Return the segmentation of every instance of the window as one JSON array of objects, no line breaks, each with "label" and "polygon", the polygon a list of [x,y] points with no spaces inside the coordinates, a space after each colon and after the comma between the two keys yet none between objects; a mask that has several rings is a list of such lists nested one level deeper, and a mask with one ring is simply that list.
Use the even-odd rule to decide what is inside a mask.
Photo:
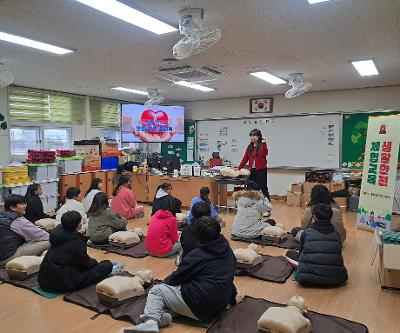
[{"label": "window", "polygon": [[28,150],[29,149],[38,150],[43,149],[47,150],[68,149],[71,147],[71,128],[48,128],[34,127],[12,126],[10,129],[10,146],[11,154],[15,160],[25,160]]},{"label": "window", "polygon": [[101,138],[106,139],[116,140],[118,143],[118,147],[121,148],[121,131],[116,129],[102,129],[100,133]]},{"label": "window", "polygon": [[10,130],[10,143],[11,155],[15,155],[19,156],[27,154],[28,149],[40,149],[40,127],[11,127]]},{"label": "window", "polygon": [[43,149],[50,150],[64,149],[68,149],[70,148],[71,136],[71,129],[69,128],[55,128],[51,129],[45,128],[43,131],[43,139],[44,137],[43,145]]}]

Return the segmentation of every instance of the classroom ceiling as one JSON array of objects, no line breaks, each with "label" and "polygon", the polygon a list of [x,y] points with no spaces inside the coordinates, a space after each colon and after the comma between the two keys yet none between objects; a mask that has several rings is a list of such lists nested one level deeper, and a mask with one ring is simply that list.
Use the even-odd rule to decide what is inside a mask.
[{"label": "classroom ceiling", "polygon": [[[0,0],[0,31],[6,32],[76,50],[73,54],[60,56],[0,41],[0,59],[15,75],[15,83],[20,85],[130,101],[144,101],[146,97],[111,91],[110,87],[121,86],[144,90],[148,87],[158,88],[168,101],[175,102],[203,100],[247,96],[263,96],[283,94],[289,86],[274,86],[246,74],[255,69],[263,69],[286,80],[291,72],[304,72],[305,80],[313,83],[313,91],[334,90],[393,85],[400,84],[400,0],[337,0],[311,5],[305,0],[146,0],[128,1],[135,7],[141,8],[167,22],[177,26],[179,9],[189,7],[204,8],[205,19],[209,24],[218,26],[223,32],[221,40],[214,46],[203,53],[176,62],[171,66],[190,65],[194,67],[209,66],[228,74],[212,86],[217,89],[213,92],[202,92],[174,85],[158,79],[160,67],[170,67],[163,59],[172,57],[172,47],[181,37],[178,32],[159,35],[146,31],[71,0]],[[373,58],[380,72],[378,77],[360,77],[348,61]]]}]

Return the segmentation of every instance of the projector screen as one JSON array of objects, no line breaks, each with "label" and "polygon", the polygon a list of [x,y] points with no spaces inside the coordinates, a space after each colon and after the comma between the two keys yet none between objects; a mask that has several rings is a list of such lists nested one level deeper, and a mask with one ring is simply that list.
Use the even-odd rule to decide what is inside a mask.
[{"label": "projector screen", "polygon": [[184,142],[184,107],[180,106],[148,106],[136,104],[122,104],[121,110],[122,114],[122,126],[121,130],[122,136],[122,142],[128,143],[147,142]]}]

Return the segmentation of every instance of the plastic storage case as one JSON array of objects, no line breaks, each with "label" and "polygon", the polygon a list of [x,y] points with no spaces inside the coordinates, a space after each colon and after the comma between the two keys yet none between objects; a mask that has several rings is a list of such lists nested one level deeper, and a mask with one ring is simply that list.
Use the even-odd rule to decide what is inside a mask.
[{"label": "plastic storage case", "polygon": [[58,170],[60,174],[65,174],[82,172],[82,168],[83,158],[81,157],[77,158],[72,157],[70,158],[60,158],[59,161],[59,170]]},{"label": "plastic storage case", "polygon": [[101,168],[102,170],[106,170],[117,169],[118,167],[119,160],[118,157],[102,157],[101,160]]}]

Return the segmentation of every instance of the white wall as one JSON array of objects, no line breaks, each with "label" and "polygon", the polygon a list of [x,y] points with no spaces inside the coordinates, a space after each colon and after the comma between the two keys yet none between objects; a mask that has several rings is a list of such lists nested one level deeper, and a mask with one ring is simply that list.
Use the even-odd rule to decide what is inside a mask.
[{"label": "white wall", "polygon": [[[287,99],[282,95],[274,96],[273,103],[273,113],[270,115],[283,115],[292,114],[338,112],[352,112],[386,110],[400,110],[400,86],[394,86],[390,87],[372,88],[350,90],[321,92],[314,92],[305,94],[295,99]],[[232,98],[227,99],[191,102],[183,103],[186,107],[186,118],[196,120],[219,118],[251,117],[252,116],[259,117],[259,114],[249,114],[249,98]],[[268,174],[268,184],[271,195],[285,195],[292,182],[304,181],[304,170],[295,170],[269,169]]]}]

